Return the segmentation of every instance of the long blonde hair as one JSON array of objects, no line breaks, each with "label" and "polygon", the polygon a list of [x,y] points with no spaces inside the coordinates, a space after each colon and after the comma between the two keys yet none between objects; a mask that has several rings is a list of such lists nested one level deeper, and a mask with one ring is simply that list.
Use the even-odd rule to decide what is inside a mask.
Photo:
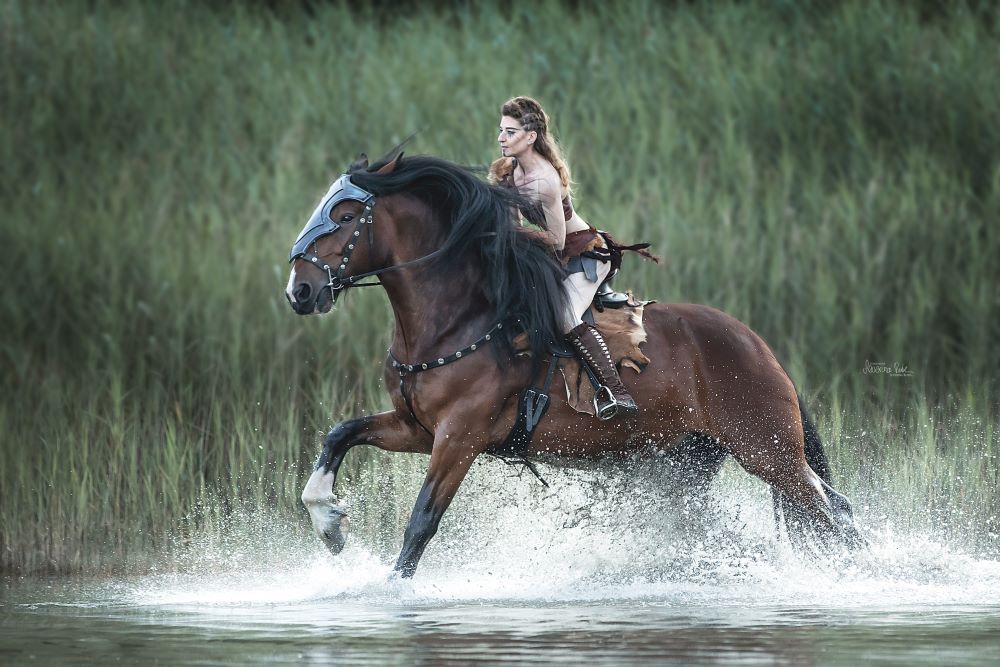
[{"label": "long blonde hair", "polygon": [[572,184],[571,173],[569,168],[562,156],[558,142],[548,133],[549,121],[548,116],[537,100],[526,96],[518,96],[510,99],[501,106],[501,115],[510,117],[520,122],[524,130],[538,133],[534,145],[535,150],[551,164],[558,172],[561,184],[566,193],[570,193]]}]

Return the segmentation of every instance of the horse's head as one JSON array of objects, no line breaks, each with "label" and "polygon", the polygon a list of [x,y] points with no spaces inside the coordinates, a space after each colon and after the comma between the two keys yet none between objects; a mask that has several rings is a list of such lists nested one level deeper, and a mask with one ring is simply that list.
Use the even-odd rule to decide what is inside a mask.
[{"label": "horse's head", "polygon": [[[370,267],[359,267],[357,260],[371,254],[374,214],[375,196],[352,182],[348,172],[336,180],[308,220],[292,247],[289,257],[292,267],[285,294],[293,310],[300,315],[329,312],[341,291],[355,283]],[[392,160],[380,169],[378,173],[388,173],[395,168],[396,160]],[[368,245],[367,252],[357,255],[353,254],[364,243]],[[367,159],[352,165],[352,169],[367,166]]]}]

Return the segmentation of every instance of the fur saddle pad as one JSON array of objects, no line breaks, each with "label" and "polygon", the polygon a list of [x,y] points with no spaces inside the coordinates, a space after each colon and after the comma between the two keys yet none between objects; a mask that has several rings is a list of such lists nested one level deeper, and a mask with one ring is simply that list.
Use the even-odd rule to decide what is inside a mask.
[{"label": "fur saddle pad", "polygon": [[[602,313],[592,309],[596,326],[605,339],[612,357],[621,373],[630,372],[641,373],[650,361],[640,349],[647,337],[643,321],[643,308],[654,301],[636,301],[629,290],[629,302],[620,308],[606,308]],[[559,365],[564,381],[568,403],[576,411],[596,416],[594,405],[595,391],[586,370],[577,358],[559,358]],[[526,349],[527,337],[523,334],[514,340],[515,349]]]}]

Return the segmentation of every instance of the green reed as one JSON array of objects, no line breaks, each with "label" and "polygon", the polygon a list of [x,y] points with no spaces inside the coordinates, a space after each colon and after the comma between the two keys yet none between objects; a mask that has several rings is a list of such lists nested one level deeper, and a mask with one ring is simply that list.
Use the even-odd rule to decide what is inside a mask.
[{"label": "green reed", "polygon": [[[546,105],[574,169],[578,211],[624,240],[650,240],[667,261],[658,267],[630,259],[617,285],[660,300],[702,302],[729,311],[765,335],[812,403],[843,484],[879,510],[909,516],[966,517],[992,549],[1000,501],[996,485],[1000,243],[1000,88],[996,84],[998,33],[996,14],[963,7],[934,11],[908,3],[741,3],[667,7],[653,1],[602,5],[513,2],[501,10],[483,6],[349,9],[347,5],[214,8],[210,3],[63,3],[10,1],[0,8],[0,185],[4,206],[0,351],[2,355],[0,568],[8,571],[142,569],[170,559],[191,533],[261,509],[298,521],[297,494],[324,430],[338,418],[386,408],[380,377],[392,317],[379,290],[353,294],[327,318],[297,318],[283,301],[287,248],[325,186],[361,151],[376,155],[416,131],[410,150],[481,165],[493,158],[497,105],[512,94],[533,93]],[[383,456],[360,452],[349,457],[349,473],[376,492]],[[865,374],[866,363],[905,364],[912,375],[893,379]]]}]

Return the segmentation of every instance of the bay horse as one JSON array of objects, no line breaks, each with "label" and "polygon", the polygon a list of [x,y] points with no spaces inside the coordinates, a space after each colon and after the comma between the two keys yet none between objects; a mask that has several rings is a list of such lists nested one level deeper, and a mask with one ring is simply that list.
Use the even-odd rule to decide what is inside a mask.
[{"label": "bay horse", "polygon": [[[519,225],[515,211],[531,206],[518,192],[486,183],[471,169],[429,156],[403,157],[397,148],[370,167],[363,156],[334,183],[292,247],[286,297],[297,314],[328,313],[341,293],[374,277],[383,285],[396,320],[383,376],[393,409],[340,422],[329,432],[302,497],[318,536],[332,553],[339,553],[345,544],[347,516],[333,494],[338,470],[351,447],[368,444],[387,451],[429,454],[430,462],[406,529],[395,572],[410,577],[475,459],[504,442],[518,418],[520,392],[544,374],[552,341],[561,341],[561,314],[566,301],[562,266],[541,235]],[[553,390],[548,412],[537,426],[525,458],[553,463],[660,450],[697,469],[700,482],[707,485],[727,455],[772,487],[776,511],[808,521],[814,533],[852,545],[859,541],[848,500],[831,488],[827,457],[789,377],[764,340],[736,318],[708,306],[688,304],[655,304],[645,307],[644,322],[648,338],[642,350],[651,361],[641,374],[624,373],[623,381],[641,409],[636,416],[607,423],[569,408],[562,392]],[[530,354],[517,354],[511,341],[522,330],[528,334]]]}]

